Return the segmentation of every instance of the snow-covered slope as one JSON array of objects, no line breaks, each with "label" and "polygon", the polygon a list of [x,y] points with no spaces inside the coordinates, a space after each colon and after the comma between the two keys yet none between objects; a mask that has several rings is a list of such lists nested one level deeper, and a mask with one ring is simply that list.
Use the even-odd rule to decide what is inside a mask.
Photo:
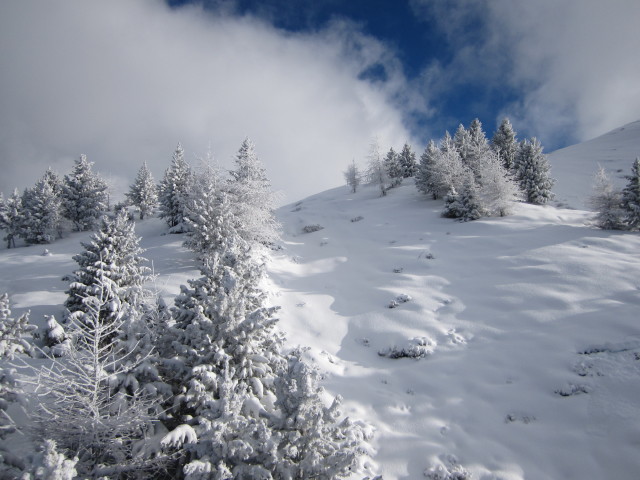
[{"label": "snow-covered slope", "polygon": [[[441,202],[425,200],[409,182],[380,199],[375,189],[366,187],[354,195],[339,187],[280,209],[279,216],[285,227],[284,248],[270,265],[271,276],[280,293],[275,302],[282,305],[281,324],[292,343],[306,344],[327,374],[326,385],[330,392],[344,396],[347,413],[373,425],[376,454],[370,465],[371,474],[382,474],[385,480],[423,478],[424,471],[439,465],[453,472],[452,462],[458,462],[477,479],[637,478],[640,464],[637,448],[640,441],[640,333],[637,322],[640,303],[640,235],[605,232],[588,227],[588,212],[520,204],[514,216],[463,223],[440,218]],[[411,347],[427,355],[420,359],[393,359],[378,355],[392,347]],[[392,309],[387,306],[401,294],[412,298]],[[318,224],[324,229],[303,234],[304,226]]]},{"label": "snow-covered slope", "polygon": [[588,141],[561,149],[551,153],[549,159],[552,169],[552,176],[558,180],[554,190],[556,194],[556,202],[560,205],[583,209],[588,208],[588,198],[592,191],[593,178],[600,165],[606,169],[610,177],[618,187],[622,188],[625,184],[624,175],[630,174],[631,166],[635,158],[640,156],[640,120],[628,124],[596,138]]}]

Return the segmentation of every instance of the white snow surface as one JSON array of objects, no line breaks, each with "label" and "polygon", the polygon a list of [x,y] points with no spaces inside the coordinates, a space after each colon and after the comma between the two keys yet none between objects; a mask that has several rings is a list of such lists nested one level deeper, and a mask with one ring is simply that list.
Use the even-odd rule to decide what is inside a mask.
[{"label": "white snow surface", "polygon": [[[343,396],[343,413],[371,425],[373,454],[353,479],[381,475],[385,480],[425,478],[425,472],[467,471],[475,479],[638,479],[640,473],[640,233],[599,231],[590,225],[590,211],[518,204],[512,216],[461,223],[440,217],[443,203],[419,195],[410,178],[381,198],[376,187],[363,187],[354,195],[345,187],[335,188],[279,209],[278,216],[283,225],[282,250],[274,252],[268,264],[270,299],[280,307],[280,328],[286,332],[289,346],[303,345],[325,373],[323,384],[329,394]],[[76,268],[71,256],[82,251],[79,241],[88,239],[89,233],[72,235],[46,247],[52,255],[42,256],[42,245],[0,251],[0,292],[9,292],[13,317],[30,309],[32,321],[44,328],[46,314],[60,315],[67,285],[59,279]],[[583,165],[613,165],[617,158],[594,158],[610,146],[629,154],[620,165],[627,175],[634,157],[629,146],[615,147],[613,139],[640,132],[640,121],[603,136],[602,141],[564,149],[550,156],[559,200],[577,209],[595,171]],[[181,246],[183,235],[161,235],[167,229],[158,218],[139,222],[136,229],[157,276],[154,286],[170,305],[181,284],[199,275],[194,256]],[[419,358],[388,358],[377,353],[419,348]],[[302,234],[305,226],[320,224],[324,229]]]},{"label": "white snow surface", "polygon": [[549,161],[551,165],[551,174],[557,181],[554,190],[556,194],[556,205],[561,206],[567,206],[571,208],[589,209],[588,199],[592,191],[593,179],[600,165],[606,170],[610,178],[616,187],[621,188],[626,185],[625,175],[631,174],[631,167],[636,157],[640,157],[640,120],[613,130],[594,139],[558,150],[549,154]]}]

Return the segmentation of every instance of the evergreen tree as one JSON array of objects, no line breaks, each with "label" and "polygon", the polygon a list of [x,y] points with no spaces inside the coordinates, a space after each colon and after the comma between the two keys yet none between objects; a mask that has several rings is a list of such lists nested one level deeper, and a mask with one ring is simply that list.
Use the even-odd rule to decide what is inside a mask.
[{"label": "evergreen tree", "polygon": [[85,155],[81,155],[75,164],[71,175],[65,175],[62,193],[62,200],[64,216],[72,222],[75,230],[80,231],[92,230],[99,219],[108,209],[108,186],[99,176],[92,171],[92,163],[88,162]]},{"label": "evergreen tree", "polygon": [[184,207],[188,193],[191,180],[191,169],[184,157],[184,150],[179,142],[173,154],[171,166],[166,170],[162,181],[159,188],[159,216],[164,219],[169,227],[171,233],[181,233],[185,231],[185,226],[183,221],[184,215]]},{"label": "evergreen tree", "polygon": [[385,167],[384,161],[381,155],[377,138],[371,145],[368,157],[368,162],[366,174],[367,182],[370,184],[377,185],[380,189],[381,196],[386,196],[389,182],[389,176]]},{"label": "evergreen tree", "polygon": [[362,176],[359,169],[354,160],[352,160],[352,163],[348,166],[346,171],[344,173],[345,180],[347,184],[351,189],[352,193],[356,193],[357,187],[361,184],[362,180]]},{"label": "evergreen tree", "polygon": [[404,177],[402,164],[400,163],[400,159],[399,155],[395,152],[393,148],[390,148],[384,160],[384,165],[388,178],[389,178],[390,188],[400,185]]},{"label": "evergreen tree", "polygon": [[416,156],[409,145],[405,143],[402,150],[399,155],[398,158],[402,171],[402,176],[405,178],[413,177],[417,172],[417,165]]},{"label": "evergreen tree", "polygon": [[482,206],[482,211],[489,216],[505,216],[510,212],[514,202],[521,197],[521,193],[517,184],[510,173],[506,170],[497,154],[491,150],[485,150],[483,154],[477,158],[476,163],[477,176],[476,181],[478,188],[479,199]]},{"label": "evergreen tree", "polygon": [[633,230],[636,230],[640,228],[640,158],[636,158],[632,166],[632,174],[624,177],[629,181],[622,192],[622,207],[625,212],[625,221],[629,228]]},{"label": "evergreen tree", "polygon": [[512,171],[515,166],[515,161],[518,150],[518,143],[516,137],[516,133],[513,129],[513,127],[508,118],[505,117],[502,121],[498,129],[494,134],[491,143],[494,150],[499,156],[504,166],[508,171]]},{"label": "evergreen tree", "polygon": [[139,209],[139,217],[142,221],[146,215],[152,215],[158,203],[158,190],[150,170],[149,170],[145,161],[139,171],[134,182],[130,187],[129,191],[126,195],[130,203]]},{"label": "evergreen tree", "polygon": [[5,230],[5,237],[3,238],[7,243],[7,248],[16,248],[15,238],[21,235],[23,220],[23,213],[22,198],[16,189],[10,197],[3,201],[0,210],[0,229]]},{"label": "evergreen tree", "polygon": [[459,124],[453,138],[453,143],[460,156],[460,157],[464,164],[467,164],[468,157],[470,153],[471,143],[471,139],[469,131],[465,129],[464,124]]},{"label": "evergreen tree", "polygon": [[604,168],[600,167],[596,175],[592,194],[590,198],[590,204],[596,213],[594,220],[596,225],[602,229],[611,230],[619,230],[625,228],[624,217],[625,213],[622,207],[622,194],[614,188]]},{"label": "evergreen tree", "polygon": [[420,158],[420,163],[416,175],[416,188],[422,193],[426,195],[431,195],[434,199],[438,198],[438,195],[436,183],[436,169],[437,163],[438,149],[434,141],[430,140],[428,144]]},{"label": "evergreen tree", "polygon": [[436,156],[436,161],[433,178],[436,186],[438,197],[444,197],[453,186],[456,191],[461,191],[464,180],[470,171],[464,164],[461,156],[453,140],[447,131],[445,135],[441,141],[439,155]]},{"label": "evergreen tree", "polygon": [[476,118],[471,123],[468,132],[468,144],[466,148],[466,156],[461,156],[463,159],[463,163],[474,173],[476,180],[480,180],[482,167],[481,163],[483,158],[489,153],[490,148],[481,124],[480,120]]},{"label": "evergreen tree", "polygon": [[534,137],[529,141],[525,140],[520,145],[516,162],[517,167],[516,178],[524,195],[525,201],[532,204],[541,205],[545,204],[554,197],[551,189],[556,181],[550,177],[550,167],[547,158],[542,152],[543,149],[539,141]]},{"label": "evergreen tree", "polygon": [[[140,256],[143,251],[139,246],[139,238],[135,236],[133,223],[127,219],[126,213],[122,211],[113,218],[103,217],[98,231],[94,233],[88,243],[81,243],[85,250],[72,258],[80,267],[64,279],[70,282],[69,289],[65,292],[68,296],[65,306],[71,314],[75,312],[87,312],[86,299],[96,294],[96,288],[113,300],[117,297],[119,301],[137,307],[141,303],[144,293],[142,286],[147,279],[150,269],[143,265],[147,260]],[[113,309],[120,304],[106,301],[104,310],[100,310],[100,321],[112,320],[120,315],[119,311]],[[113,289],[104,292],[104,278],[108,278]]]},{"label": "evergreen tree", "polygon": [[279,225],[275,218],[274,213],[277,197],[272,190],[264,166],[256,154],[254,143],[246,137],[235,157],[235,169],[229,172],[231,176],[227,188],[233,199],[234,214],[238,222],[236,228],[239,234],[246,240],[263,244],[273,244],[279,237]]},{"label": "evergreen tree", "polygon": [[42,177],[32,189],[26,189],[22,197],[23,214],[21,234],[27,244],[40,244],[51,243],[55,238],[61,234],[62,214],[62,205],[61,198],[54,191],[53,187],[46,177]]},{"label": "evergreen tree", "polygon": [[479,191],[476,183],[472,176],[468,176],[466,179],[459,197],[460,211],[460,216],[459,217],[461,221],[469,221],[476,220],[484,216],[486,213],[482,205]]},{"label": "evergreen tree", "polygon": [[456,187],[451,186],[448,191],[444,198],[445,202],[444,209],[441,216],[448,218],[460,218],[463,213],[463,208],[460,201],[460,196],[455,188]]}]

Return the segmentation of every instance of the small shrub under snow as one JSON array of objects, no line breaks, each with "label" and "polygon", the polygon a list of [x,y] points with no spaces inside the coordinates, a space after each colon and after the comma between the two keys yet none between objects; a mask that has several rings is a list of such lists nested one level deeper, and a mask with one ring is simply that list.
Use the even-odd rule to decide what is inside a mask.
[{"label": "small shrub under snow", "polygon": [[395,308],[399,306],[400,304],[408,302],[413,299],[408,295],[406,294],[399,294],[393,301],[392,299],[388,305],[388,308]]},{"label": "small shrub under snow", "polygon": [[417,359],[424,358],[432,354],[435,348],[435,343],[427,337],[417,337],[408,341],[406,345],[401,346],[395,345],[379,351],[378,354],[381,356],[393,359],[406,358],[412,358]]},{"label": "small shrub under snow", "polygon": [[314,224],[312,225],[307,225],[302,228],[302,232],[305,233],[312,233],[323,229],[324,227],[318,224]]}]

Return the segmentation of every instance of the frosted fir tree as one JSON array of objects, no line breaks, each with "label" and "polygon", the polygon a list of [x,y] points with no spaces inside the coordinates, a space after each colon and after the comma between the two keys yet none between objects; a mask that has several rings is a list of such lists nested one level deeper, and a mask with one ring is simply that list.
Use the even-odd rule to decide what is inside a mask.
[{"label": "frosted fir tree", "polygon": [[92,171],[92,163],[87,160],[86,155],[81,155],[75,164],[71,174],[65,175],[62,192],[63,215],[72,222],[75,231],[87,231],[93,229],[103,214],[108,211],[108,187],[105,181],[98,175]]},{"label": "frosted fir tree", "polygon": [[52,440],[45,440],[41,447],[41,449],[35,456],[30,465],[28,474],[23,475],[22,479],[35,480],[72,480],[77,478],[78,473],[75,467],[78,461],[77,458],[68,459],[63,453],[58,453],[56,442]]},{"label": "frosted fir tree", "polygon": [[[93,234],[89,242],[82,242],[83,252],[73,257],[79,268],[63,279],[70,282],[65,306],[71,314],[78,311],[87,312],[85,299],[94,295],[97,289],[113,299],[118,298],[119,300],[135,307],[140,304],[144,295],[143,284],[148,280],[150,269],[144,265],[146,259],[141,256],[144,250],[139,247],[139,239],[134,233],[135,224],[127,218],[125,211],[121,211],[113,218],[103,217],[98,231]],[[109,307],[100,312],[100,320],[115,318],[119,313]],[[108,278],[113,288],[104,292],[104,278]],[[110,306],[109,301],[104,304]]]},{"label": "frosted fir tree", "polygon": [[169,227],[171,233],[183,233],[186,228],[183,221],[184,217],[184,207],[188,194],[192,176],[190,167],[184,158],[184,150],[179,142],[173,154],[171,166],[166,171],[159,187],[159,216],[164,219]]},{"label": "frosted fir tree", "polygon": [[426,195],[430,195],[435,199],[437,198],[433,173],[436,162],[436,155],[438,154],[438,150],[436,144],[433,140],[430,140],[420,158],[420,162],[418,166],[415,181],[417,190]]},{"label": "frosted fir tree", "polygon": [[516,163],[517,167],[515,175],[524,196],[524,200],[528,203],[539,205],[545,204],[555,197],[551,190],[555,181],[550,175],[550,166],[546,156],[542,153],[543,147],[534,136],[531,140],[524,140],[519,147]]},{"label": "frosted fir tree", "polygon": [[469,132],[464,126],[464,125],[460,123],[454,135],[453,140],[454,145],[459,154],[462,161],[466,164],[469,155],[469,151],[471,147],[471,140]]},{"label": "frosted fir tree", "polygon": [[624,220],[625,215],[625,211],[622,206],[622,193],[615,189],[604,168],[600,167],[594,179],[593,192],[589,200],[590,205],[596,213],[594,217],[594,224],[600,228],[607,230],[620,230],[626,228]]},{"label": "frosted fir tree", "polygon": [[359,168],[353,159],[352,161],[344,172],[343,172],[346,183],[351,189],[352,193],[356,193],[357,189],[362,183],[362,175]]},{"label": "frosted fir tree", "polygon": [[22,198],[16,189],[10,197],[0,203],[0,229],[4,231],[5,235],[3,239],[7,242],[7,248],[15,248],[16,244],[15,239],[20,236],[22,230],[23,220],[23,213]]},{"label": "frosted fir tree", "polygon": [[145,161],[138,172],[135,180],[126,196],[130,204],[138,208],[140,221],[146,216],[152,215],[158,204],[158,188],[152,174]]},{"label": "frosted fir tree", "polygon": [[636,230],[640,228],[640,158],[636,158],[632,166],[631,175],[625,176],[625,178],[629,181],[622,191],[622,196],[621,201],[622,207],[625,213],[625,221],[628,227],[633,230]]},{"label": "frosted fir tree", "polygon": [[518,184],[513,178],[509,171],[505,169],[502,162],[497,154],[491,150],[485,150],[483,154],[476,159],[476,168],[478,175],[476,182],[478,186],[479,199],[482,206],[482,211],[489,216],[503,216],[507,215],[511,212],[514,202],[519,200],[522,196]]},{"label": "frosted fir tree", "polygon": [[399,155],[395,152],[393,148],[390,148],[384,160],[384,166],[386,170],[387,175],[389,179],[389,187],[392,188],[400,185],[404,177],[403,172],[403,167],[400,161]]},{"label": "frosted fir tree", "polygon": [[367,183],[379,186],[381,196],[386,196],[390,179],[385,164],[380,151],[379,143],[378,143],[377,139],[372,142],[368,156],[368,161],[366,173],[366,177]]},{"label": "frosted fir tree", "polygon": [[461,204],[461,199],[455,187],[451,186],[448,191],[444,198],[445,203],[443,211],[441,216],[448,218],[460,218],[463,213],[463,208]]},{"label": "frosted fir tree", "polygon": [[512,171],[515,167],[516,156],[518,152],[518,144],[516,134],[508,118],[505,117],[492,138],[491,143],[492,148],[499,156],[505,169]]},{"label": "frosted fir tree", "polygon": [[50,183],[44,177],[32,188],[25,190],[22,197],[23,215],[23,220],[20,234],[27,244],[44,244],[53,242],[60,234],[62,230],[62,203],[61,199],[54,191]]},{"label": "frosted fir tree", "polygon": [[458,218],[462,221],[469,221],[476,220],[486,215],[486,211],[482,204],[478,187],[473,177],[468,176],[463,186],[459,196],[459,201],[460,209]]},{"label": "frosted fir tree", "polygon": [[238,232],[245,240],[262,244],[272,244],[278,240],[280,227],[274,216],[275,207],[278,197],[273,191],[265,169],[255,150],[255,146],[249,138],[245,138],[235,156],[235,169],[229,172],[231,178],[227,183],[226,187],[232,198],[234,214],[238,221],[236,228]]},{"label": "frosted fir tree", "polygon": [[436,160],[432,170],[432,179],[437,193],[437,197],[444,197],[452,187],[456,190],[460,192],[464,181],[470,170],[465,166],[452,138],[447,131],[445,135],[441,141],[439,151],[435,158]]},{"label": "frosted fir tree", "polygon": [[481,163],[482,159],[490,152],[490,147],[487,139],[485,133],[482,128],[482,124],[479,119],[475,118],[471,123],[468,130],[468,142],[466,155],[462,157],[465,165],[472,170],[477,180],[479,180],[482,174],[481,171],[482,168]]},{"label": "frosted fir tree", "polygon": [[365,431],[360,424],[351,422],[348,418],[343,418],[339,408],[342,399],[337,396],[328,407],[322,400],[322,389],[318,386],[319,374],[317,370],[304,362],[301,358],[302,351],[296,350],[289,355],[286,373],[277,379],[277,405],[281,413],[278,429],[281,434],[278,449],[277,478],[304,479],[311,478],[325,480],[347,477],[355,471],[360,456],[364,453],[363,444],[366,438]]},{"label": "frosted fir tree", "polygon": [[31,354],[32,347],[27,338],[37,327],[29,324],[29,311],[16,318],[12,317],[10,307],[8,294],[4,293],[0,298],[0,358],[5,358],[12,359],[18,355],[23,354]]},{"label": "frosted fir tree", "polygon": [[408,143],[405,143],[401,151],[398,156],[398,160],[400,164],[402,170],[402,174],[404,178],[413,177],[417,172],[417,162],[415,153],[412,150]]},{"label": "frosted fir tree", "polygon": [[[149,439],[153,434],[154,412],[158,410],[158,398],[133,389],[127,394],[114,391],[113,382],[141,361],[123,348],[119,338],[126,316],[126,308],[112,292],[119,288],[107,276],[103,276],[91,295],[84,297],[85,311],[77,311],[71,316],[69,328],[76,340],[70,344],[69,352],[61,359],[51,358],[51,363],[37,368],[34,382],[37,387],[34,394],[37,405],[33,421],[41,437],[53,440],[68,453],[78,457],[77,470],[83,476],[117,478],[148,478],[163,467],[164,456],[153,456]],[[103,313],[108,310],[120,313],[105,320]]]}]

